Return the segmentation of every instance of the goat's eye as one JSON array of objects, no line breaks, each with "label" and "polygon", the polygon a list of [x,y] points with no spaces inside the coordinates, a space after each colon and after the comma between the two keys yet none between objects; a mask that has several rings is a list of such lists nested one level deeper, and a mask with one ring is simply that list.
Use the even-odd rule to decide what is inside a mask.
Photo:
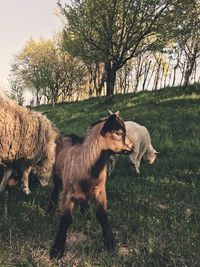
[{"label": "goat's eye", "polygon": [[123,132],[121,131],[119,131],[115,133],[119,136],[123,136]]}]

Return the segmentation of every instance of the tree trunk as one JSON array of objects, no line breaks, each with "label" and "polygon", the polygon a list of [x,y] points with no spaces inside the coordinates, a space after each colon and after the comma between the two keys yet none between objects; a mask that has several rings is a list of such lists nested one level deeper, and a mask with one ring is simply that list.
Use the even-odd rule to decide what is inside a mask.
[{"label": "tree trunk", "polygon": [[137,59],[136,75],[136,82],[134,91],[136,92],[138,91],[139,81],[140,83],[140,78],[142,74],[142,66],[143,68],[142,64],[143,66],[142,60],[142,56],[139,56]]},{"label": "tree trunk", "polygon": [[51,103],[54,108],[55,105],[58,101],[58,94],[56,92],[52,94],[52,99]]},{"label": "tree trunk", "polygon": [[36,92],[36,106],[39,106],[40,104],[41,99],[40,92],[38,89]]},{"label": "tree trunk", "polygon": [[193,80],[195,84],[196,82],[197,68],[197,62],[195,61],[193,73]]},{"label": "tree trunk", "polygon": [[106,73],[105,70],[102,74],[101,78],[98,83],[97,91],[96,92],[97,96],[100,96],[102,94],[102,90],[105,82],[106,82]]},{"label": "tree trunk", "polygon": [[185,69],[185,61],[182,65],[182,68],[180,68],[181,74],[180,86],[184,85],[183,84],[184,77]]},{"label": "tree trunk", "polygon": [[106,69],[105,67],[106,73],[106,90],[107,88],[106,94],[106,98],[109,102],[111,100],[114,93],[114,87],[116,79],[116,70],[117,72],[116,68],[113,67],[113,64],[111,64],[111,61],[108,61],[106,65]]},{"label": "tree trunk", "polygon": [[92,73],[90,73],[90,77],[88,83],[89,81],[89,89],[88,96],[90,99],[93,95],[93,84]]},{"label": "tree trunk", "polygon": [[190,78],[195,64],[195,56],[191,57],[193,58],[188,59],[188,60],[185,73],[184,80],[184,86],[187,86],[189,83]]},{"label": "tree trunk", "polygon": [[37,91],[36,96],[36,106],[39,106],[40,103],[39,98],[39,93]]},{"label": "tree trunk", "polygon": [[[168,66],[165,74],[164,83],[164,88],[168,87],[167,86],[167,78],[170,74],[168,74],[169,72],[170,66],[170,57],[169,59]],[[171,73],[171,70],[170,72]]]},{"label": "tree trunk", "polygon": [[150,59],[150,61],[145,63],[144,78],[142,88],[143,92],[145,89],[145,87],[147,79],[150,69],[152,61]]},{"label": "tree trunk", "polygon": [[[156,63],[154,63],[150,76],[147,84],[147,89],[148,89],[150,85],[152,82],[151,82],[154,72],[156,65]],[[153,87],[150,89],[153,90]]]},{"label": "tree trunk", "polygon": [[174,72],[173,78],[172,87],[174,87],[176,79],[176,72],[178,67],[178,63],[177,66],[176,64],[173,70]]},{"label": "tree trunk", "polygon": [[158,62],[158,67],[156,72],[154,81],[153,90],[157,90],[158,89],[158,85],[160,73],[161,63],[162,63],[162,59],[161,56]]}]

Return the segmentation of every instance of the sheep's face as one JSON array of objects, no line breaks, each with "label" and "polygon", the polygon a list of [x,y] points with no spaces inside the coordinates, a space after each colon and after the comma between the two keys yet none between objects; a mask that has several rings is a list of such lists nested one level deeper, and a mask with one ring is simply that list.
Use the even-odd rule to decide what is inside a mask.
[{"label": "sheep's face", "polygon": [[52,169],[49,167],[48,169],[47,166],[39,165],[37,165],[33,167],[31,173],[35,176],[42,186],[47,186],[49,182],[52,172]]},{"label": "sheep's face", "polygon": [[101,131],[101,135],[103,136],[105,145],[104,149],[113,151],[115,153],[131,153],[133,149],[133,144],[130,140],[126,135],[126,131],[124,122],[123,121],[118,115],[115,114],[111,114],[104,124]]},{"label": "sheep's face", "polygon": [[150,150],[152,151],[148,151],[144,154],[143,159],[149,164],[153,164],[157,156],[158,152],[154,149]]}]

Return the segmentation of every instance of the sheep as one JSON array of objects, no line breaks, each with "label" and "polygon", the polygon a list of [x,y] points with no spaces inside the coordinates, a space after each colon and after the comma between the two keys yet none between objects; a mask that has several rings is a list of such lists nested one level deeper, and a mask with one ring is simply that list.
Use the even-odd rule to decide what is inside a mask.
[{"label": "sheep", "polygon": [[40,113],[35,111],[31,111],[24,107],[20,106],[12,100],[1,94],[0,97],[0,164],[4,169],[4,176],[0,185],[0,193],[4,190],[10,176],[15,168],[14,165],[23,173],[21,186],[23,191],[28,195],[30,192],[28,184],[29,175],[31,171],[37,173],[39,180],[42,185],[46,185],[50,178],[54,162],[55,162],[55,150],[56,146],[55,141],[59,136],[59,132],[55,126],[43,115]]},{"label": "sheep", "polygon": [[[130,155],[129,158],[135,170],[136,174],[140,175],[140,167],[141,159],[143,158],[147,163],[152,164],[155,160],[157,156],[158,152],[154,149],[151,143],[151,140],[150,135],[146,127],[142,126],[139,124],[133,121],[127,121],[123,122],[125,123],[127,135],[132,142],[134,143],[134,147],[133,151]],[[111,160],[109,167],[109,176],[111,176],[113,170],[116,162],[116,157],[112,155]]]},{"label": "sheep", "polygon": [[0,187],[2,188],[1,191],[3,191],[6,186],[10,184],[9,182],[11,178],[14,179],[15,183],[13,184],[17,184],[20,176],[21,178],[23,175],[23,170],[21,165],[19,164],[22,163],[18,160],[15,161],[6,165],[2,163],[0,163]]},{"label": "sheep", "polygon": [[60,213],[60,218],[59,227],[54,241],[50,250],[50,259],[56,258],[60,259],[63,255],[64,251],[67,231],[72,221],[72,211],[76,200],[87,201],[90,197],[94,197],[96,205],[96,216],[98,221],[101,225],[104,242],[105,247],[109,250],[114,249],[114,239],[111,227],[108,222],[107,214],[106,181],[106,164],[109,158],[110,153],[116,153],[124,151],[131,152],[133,145],[126,136],[126,130],[123,120],[120,118],[118,113],[110,115],[107,119],[100,120],[92,125],[87,131],[83,141],[67,146],[63,146],[57,156],[54,168],[54,173],[56,175],[62,186],[59,205]]},{"label": "sheep", "polygon": [[127,134],[127,135],[130,139],[135,144],[133,152],[130,155],[130,160],[132,163],[134,167],[137,174],[140,174],[140,169],[139,171],[141,159],[143,158],[147,163],[152,164],[155,160],[157,156],[158,152],[154,149],[151,143],[151,140],[150,135],[146,127],[142,126],[139,124],[135,122],[131,121],[126,121],[125,123]]}]

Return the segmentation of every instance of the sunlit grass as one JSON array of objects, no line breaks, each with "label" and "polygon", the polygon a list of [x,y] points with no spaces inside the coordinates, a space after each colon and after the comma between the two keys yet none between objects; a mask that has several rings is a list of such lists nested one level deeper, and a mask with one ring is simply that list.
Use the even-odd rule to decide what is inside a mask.
[{"label": "sunlit grass", "polygon": [[[122,116],[125,120],[134,120],[148,128],[151,135],[153,145],[160,153],[156,162],[151,166],[141,162],[141,176],[134,175],[126,156],[119,156],[113,178],[109,178],[107,182],[107,190],[109,210],[109,219],[112,225],[117,242],[116,252],[110,254],[104,250],[102,240],[100,227],[96,221],[94,208],[91,204],[85,216],[81,217],[77,208],[74,213],[74,220],[69,233],[68,243],[63,260],[63,266],[107,266],[111,267],[148,266],[170,266],[200,266],[200,166],[200,86],[195,85],[183,88],[162,89],[158,91],[114,96],[111,104],[105,103],[105,97],[69,104],[59,104],[54,107],[44,106],[38,108],[56,124],[62,134],[73,133],[83,135],[88,126],[93,122],[106,115],[106,110],[120,111]],[[48,188],[43,188],[32,185],[32,192],[31,196],[25,196],[18,187],[9,190],[8,199],[5,198],[5,194],[0,194],[0,266],[4,267],[15,266],[19,267],[30,266],[58,266],[57,262],[51,262],[48,257],[48,253],[58,222],[58,212],[52,215],[46,213],[50,193]]]}]

